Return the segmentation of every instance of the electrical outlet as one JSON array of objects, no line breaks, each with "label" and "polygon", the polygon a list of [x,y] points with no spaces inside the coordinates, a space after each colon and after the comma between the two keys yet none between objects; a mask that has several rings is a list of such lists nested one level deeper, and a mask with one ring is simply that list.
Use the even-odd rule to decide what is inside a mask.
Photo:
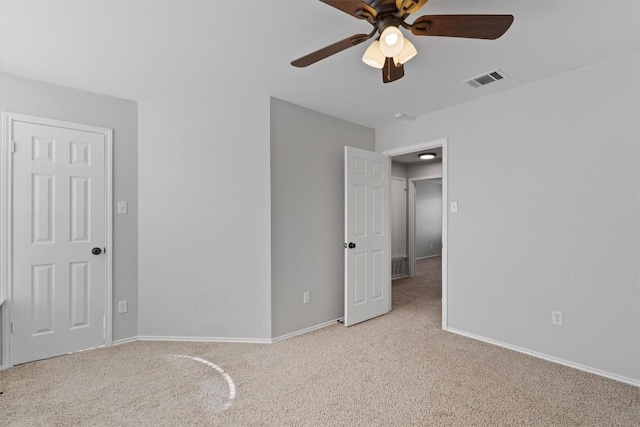
[{"label": "electrical outlet", "polygon": [[559,311],[552,311],[552,323],[555,325],[559,326],[563,326],[563,313]]},{"label": "electrical outlet", "polygon": [[304,292],[303,297],[303,303],[305,304],[309,304],[310,302],[310,292]]},{"label": "electrical outlet", "polygon": [[451,202],[451,212],[453,213],[457,213],[458,211],[458,203],[454,201],[455,202]]},{"label": "electrical outlet", "polygon": [[127,313],[128,309],[128,304],[127,300],[123,300],[118,302],[118,313],[120,314]]}]

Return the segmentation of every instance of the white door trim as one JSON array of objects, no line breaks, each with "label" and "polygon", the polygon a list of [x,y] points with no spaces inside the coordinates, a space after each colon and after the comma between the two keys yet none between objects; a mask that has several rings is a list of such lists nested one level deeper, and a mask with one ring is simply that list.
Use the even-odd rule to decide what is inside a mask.
[{"label": "white door trim", "polygon": [[12,303],[11,286],[13,254],[12,247],[13,172],[12,166],[13,140],[12,130],[14,122],[22,122],[96,133],[104,136],[105,146],[105,217],[106,243],[105,260],[106,264],[105,273],[106,301],[104,327],[105,346],[112,346],[112,299],[113,289],[112,276],[113,260],[112,207],[113,199],[112,190],[113,144],[113,130],[105,128],[3,111],[1,115],[2,125],[2,136],[0,142],[0,289],[0,301],[4,300],[2,307],[2,363],[0,369],[4,369],[12,366],[11,355],[11,313]]},{"label": "white door trim", "polygon": [[[442,138],[436,140],[381,152],[391,157],[439,147],[442,147],[442,246],[442,329],[448,329],[448,208],[448,138]],[[413,246],[413,253],[415,258],[415,242],[413,245],[409,244],[409,250],[411,254]],[[391,259],[389,259],[389,264],[391,263]]]}]

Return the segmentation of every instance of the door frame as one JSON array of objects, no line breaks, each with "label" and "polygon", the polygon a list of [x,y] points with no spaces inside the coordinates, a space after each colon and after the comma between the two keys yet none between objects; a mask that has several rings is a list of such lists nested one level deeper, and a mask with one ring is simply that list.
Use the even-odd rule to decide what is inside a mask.
[{"label": "door frame", "polygon": [[105,346],[112,346],[112,310],[113,280],[113,232],[112,227],[113,185],[112,181],[113,157],[113,130],[106,128],[10,112],[2,111],[1,115],[2,125],[2,136],[0,140],[0,293],[0,299],[2,314],[2,362],[0,369],[5,369],[12,366],[11,338],[12,282],[13,246],[12,242],[13,208],[13,166],[12,155],[14,151],[13,136],[13,123],[22,122],[95,133],[103,136],[105,145],[105,246],[105,316],[103,325]]},{"label": "door frame", "polygon": [[[448,330],[448,215],[448,138],[445,137],[427,142],[384,151],[380,154],[385,154],[391,157],[400,155],[413,153],[440,147],[442,148],[442,247],[442,329]],[[391,258],[387,261],[391,264]],[[411,251],[411,244],[408,249]],[[415,254],[415,246],[413,249]]]}]

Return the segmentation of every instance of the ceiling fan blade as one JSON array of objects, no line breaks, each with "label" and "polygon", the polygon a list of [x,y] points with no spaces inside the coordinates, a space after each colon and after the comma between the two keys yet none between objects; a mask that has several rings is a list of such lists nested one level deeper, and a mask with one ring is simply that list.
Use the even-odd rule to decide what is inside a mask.
[{"label": "ceiling fan blade", "polygon": [[384,67],[382,68],[383,80],[384,83],[389,83],[397,80],[404,77],[404,68],[403,64],[396,66],[393,59],[387,57],[385,61]]},{"label": "ceiling fan blade", "polygon": [[401,16],[403,15],[417,12],[420,9],[426,4],[428,0],[396,0],[396,6]]},{"label": "ceiling fan blade", "polygon": [[411,30],[414,35],[421,36],[436,36],[469,38],[494,40],[503,35],[510,27],[514,19],[513,15],[426,15],[418,18],[411,26]]},{"label": "ceiling fan blade", "polygon": [[377,13],[377,10],[362,1],[356,0],[319,0],[322,2],[333,7],[359,19],[366,19],[370,17],[373,21],[374,24]]},{"label": "ceiling fan blade", "polygon": [[363,34],[358,34],[353,36],[349,37],[330,45],[304,56],[291,62],[291,65],[298,67],[305,67],[337,53],[361,43],[369,39],[371,35]]}]

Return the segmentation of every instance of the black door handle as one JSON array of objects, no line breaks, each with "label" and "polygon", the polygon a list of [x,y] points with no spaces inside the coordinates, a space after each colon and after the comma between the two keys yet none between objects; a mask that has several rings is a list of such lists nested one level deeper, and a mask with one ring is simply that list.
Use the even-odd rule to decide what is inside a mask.
[{"label": "black door handle", "polygon": [[102,249],[98,247],[94,247],[91,251],[93,255],[98,255],[102,253]]},{"label": "black door handle", "polygon": [[352,249],[356,247],[356,244],[352,242],[347,243],[349,244],[345,243],[343,244],[344,248],[347,248]]}]

